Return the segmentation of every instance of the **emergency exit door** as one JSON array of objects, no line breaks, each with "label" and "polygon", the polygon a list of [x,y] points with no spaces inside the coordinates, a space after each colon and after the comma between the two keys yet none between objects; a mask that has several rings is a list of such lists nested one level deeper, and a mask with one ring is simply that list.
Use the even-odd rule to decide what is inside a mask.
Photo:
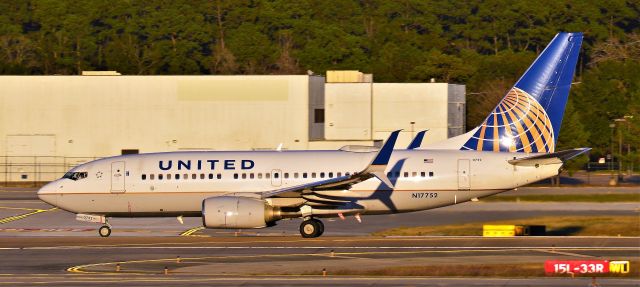
[{"label": "emergency exit door", "polygon": [[125,161],[118,161],[116,162],[112,162],[111,167],[111,193],[121,193],[125,192]]},{"label": "emergency exit door", "polygon": [[466,159],[459,159],[458,162],[458,189],[461,190],[469,190],[470,188],[470,160]]}]

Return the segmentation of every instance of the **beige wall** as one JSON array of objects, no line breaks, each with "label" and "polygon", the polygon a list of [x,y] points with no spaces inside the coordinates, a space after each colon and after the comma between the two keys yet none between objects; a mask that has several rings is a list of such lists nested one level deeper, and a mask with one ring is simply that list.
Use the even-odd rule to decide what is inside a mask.
[{"label": "beige wall", "polygon": [[372,114],[372,99],[371,95],[372,87],[372,83],[327,83],[325,86],[325,138],[328,140],[372,140],[371,122]]},{"label": "beige wall", "polygon": [[[408,145],[416,131],[429,129],[424,139],[423,144],[435,142],[447,139],[447,117],[448,83],[375,83],[373,87],[373,135],[375,139],[386,138],[391,131],[398,129],[404,129],[398,140],[398,145]],[[416,122],[412,126],[411,122]]]},{"label": "beige wall", "polygon": [[[288,149],[306,149],[308,142],[308,108],[309,76],[4,76],[0,78],[3,89],[0,98],[0,134],[5,144],[14,135],[30,136],[45,135],[55,138],[54,155],[71,156],[94,156],[119,155],[122,149],[138,149],[142,152],[156,152],[186,149],[210,149],[215,150],[265,148],[275,148],[280,142]],[[8,152],[4,143],[0,152],[4,155]],[[35,146],[34,150],[52,150]]]},{"label": "beige wall", "polygon": [[325,88],[326,113],[325,134],[327,140],[383,140],[394,130],[403,129],[398,141],[399,146],[407,145],[419,130],[430,129],[424,141],[425,144],[446,139],[448,132],[447,113],[449,84],[445,83],[326,83]]},{"label": "beige wall", "polygon": [[[0,181],[44,181],[56,178],[75,165],[100,157],[119,155],[123,149],[137,149],[142,153],[182,150],[234,150],[275,149],[281,142],[284,149],[337,149],[345,145],[373,145],[375,141],[384,140],[393,129],[404,129],[398,142],[399,147],[407,145],[417,130],[431,129],[425,138],[426,144],[447,138],[447,83],[401,84],[371,83],[324,83],[324,77],[301,75],[287,76],[0,76]],[[325,109],[325,123],[314,123],[314,112],[318,109]]]}]

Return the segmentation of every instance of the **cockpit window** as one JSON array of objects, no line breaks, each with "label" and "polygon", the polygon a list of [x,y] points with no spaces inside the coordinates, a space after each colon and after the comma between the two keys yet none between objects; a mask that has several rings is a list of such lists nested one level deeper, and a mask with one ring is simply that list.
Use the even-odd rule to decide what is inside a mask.
[{"label": "cockpit window", "polygon": [[85,178],[89,175],[88,174],[87,172],[68,172],[62,177],[65,178],[70,179],[75,181],[81,179]]}]

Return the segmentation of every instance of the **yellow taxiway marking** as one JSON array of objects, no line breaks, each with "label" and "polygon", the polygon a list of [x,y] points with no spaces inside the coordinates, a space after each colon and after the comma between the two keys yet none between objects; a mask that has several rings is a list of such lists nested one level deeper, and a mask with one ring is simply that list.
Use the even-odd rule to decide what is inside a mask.
[{"label": "yellow taxiway marking", "polygon": [[546,253],[564,255],[578,257],[592,258],[597,256],[581,254],[569,252],[565,252],[552,250],[537,250],[535,251]]},{"label": "yellow taxiway marking", "polygon": [[199,227],[195,227],[185,231],[180,234],[180,236],[195,236],[192,234],[205,228],[201,226]]},{"label": "yellow taxiway marking", "polygon": [[14,221],[20,220],[32,215],[45,212],[56,210],[58,208],[53,208],[49,209],[40,209],[27,213],[19,215],[7,217],[0,219],[0,224],[5,224]]},{"label": "yellow taxiway marking", "polygon": [[[106,271],[90,271],[84,269],[95,267],[103,267],[118,264],[122,265],[129,264],[143,263],[164,262],[176,262],[176,258],[162,258],[158,259],[147,259],[123,261],[106,262],[73,266],[66,269],[68,272],[90,274],[134,274],[138,275],[147,274],[154,274],[160,272],[156,270],[152,271],[129,269],[130,271],[126,272]],[[431,250],[409,251],[373,251],[351,252],[335,252],[333,258],[356,259],[367,259],[365,255],[394,254],[416,254],[439,253],[453,253],[476,252],[482,253],[491,252],[510,252],[514,250],[506,249],[494,248],[496,249],[477,249],[455,250]],[[200,262],[212,259],[222,259],[263,258],[292,257],[298,257],[302,256],[307,257],[314,256],[331,257],[331,253],[292,253],[290,254],[270,254],[248,255],[211,256],[201,257],[187,257],[181,258],[181,262]],[[525,251],[536,251],[538,250],[529,248],[521,250]],[[223,274],[227,276],[232,274]]]},{"label": "yellow taxiway marking", "polygon": [[14,207],[4,207],[0,206],[0,209],[6,209],[15,210],[19,210],[36,211],[41,210],[43,209],[31,208]]}]

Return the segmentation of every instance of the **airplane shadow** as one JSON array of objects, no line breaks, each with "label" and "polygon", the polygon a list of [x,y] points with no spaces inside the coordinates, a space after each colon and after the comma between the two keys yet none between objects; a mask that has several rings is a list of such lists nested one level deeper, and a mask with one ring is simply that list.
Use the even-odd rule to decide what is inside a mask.
[{"label": "airplane shadow", "polygon": [[[393,192],[393,189],[385,184],[386,183],[381,182],[372,194],[365,199],[376,199],[380,201],[388,208],[394,212],[399,211],[391,199],[391,196]],[[394,176],[399,175],[402,168],[406,161],[406,159],[401,159],[395,163],[393,167],[387,172],[387,175],[394,175],[392,176],[388,176],[391,183],[395,186],[400,176]]]}]

